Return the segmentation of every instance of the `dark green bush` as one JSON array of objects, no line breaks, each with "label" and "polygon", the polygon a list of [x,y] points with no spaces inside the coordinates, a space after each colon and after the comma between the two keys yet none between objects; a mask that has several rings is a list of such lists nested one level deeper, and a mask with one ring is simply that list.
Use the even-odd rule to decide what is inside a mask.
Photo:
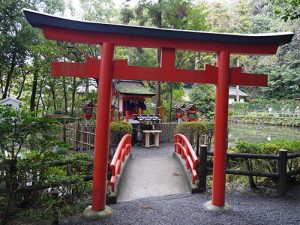
[{"label": "dark green bush", "polygon": [[117,145],[125,134],[131,134],[132,132],[132,127],[130,123],[123,121],[112,121],[110,125],[110,140],[112,145]]},{"label": "dark green bush", "polygon": [[192,146],[193,146],[197,143],[197,139],[201,139],[200,142],[201,143],[205,144],[205,140],[202,138],[201,137],[208,134],[208,130],[204,122],[200,121],[194,122],[183,122],[177,125],[176,130],[175,128],[175,133],[180,133],[186,136],[189,140]]},{"label": "dark green bush", "polygon": [[187,136],[191,136],[195,134],[207,134],[207,130],[208,132],[206,125],[202,122],[183,122],[179,124],[178,124],[175,130],[175,133],[179,133],[183,134]]},{"label": "dark green bush", "polygon": [[289,153],[294,152],[300,152],[300,142],[295,140],[272,140],[272,141],[260,144],[251,143],[246,141],[238,141],[236,144],[236,148],[237,152],[244,153],[248,153],[267,154],[278,154],[279,150],[282,149],[287,150]]},{"label": "dark green bush", "polygon": [[[286,150],[290,153],[296,152],[300,152],[300,141],[278,140],[274,140],[269,142],[258,144],[252,143],[245,141],[238,141],[235,148],[231,148],[237,152],[242,153],[265,154],[278,154],[279,150],[282,149]],[[234,163],[238,169],[251,171],[273,173],[278,173],[278,159],[273,160],[251,159],[234,159]],[[253,177],[249,176],[250,187],[256,187],[256,183],[261,182],[270,185],[270,179],[266,178],[256,178],[256,181],[254,181]],[[292,159],[294,160],[289,160],[288,165],[288,171],[294,170],[299,168],[300,163],[300,159]],[[277,180],[273,178],[272,182],[276,184]]]}]

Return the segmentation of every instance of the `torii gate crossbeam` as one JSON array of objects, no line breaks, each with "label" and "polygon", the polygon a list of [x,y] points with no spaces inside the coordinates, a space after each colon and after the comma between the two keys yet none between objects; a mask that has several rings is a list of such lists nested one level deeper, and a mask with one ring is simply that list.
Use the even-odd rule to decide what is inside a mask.
[{"label": "torii gate crossbeam", "polygon": [[[62,41],[102,45],[101,60],[87,58],[85,63],[52,62],[52,76],[74,76],[99,78],[98,101],[96,129],[96,139],[94,161],[93,193],[92,206],[86,210],[89,218],[96,219],[108,215],[105,198],[106,194],[106,184],[109,138],[109,129],[112,79],[153,80],[175,82],[208,83],[216,85],[215,145],[214,150],[212,205],[221,208],[225,206],[225,191],[228,115],[228,99],[229,85],[267,86],[267,76],[265,75],[243,73],[241,68],[230,68],[230,54],[275,54],[279,45],[289,43],[293,36],[292,32],[271,34],[227,34],[191,31],[151,28],[99,23],[72,20],[45,14],[25,9],[24,13],[27,20],[32,26],[42,29],[47,39]],[[162,57],[160,67],[145,67],[129,66],[126,60],[113,60],[114,46],[141,47],[156,48],[161,49]],[[217,53],[217,66],[207,65],[204,70],[188,70],[175,68],[175,55],[176,49]]]}]

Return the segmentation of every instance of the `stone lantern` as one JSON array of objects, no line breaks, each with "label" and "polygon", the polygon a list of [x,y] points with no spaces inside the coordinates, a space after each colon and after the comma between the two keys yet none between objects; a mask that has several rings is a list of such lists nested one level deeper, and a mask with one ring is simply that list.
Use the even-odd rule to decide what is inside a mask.
[{"label": "stone lantern", "polygon": [[89,101],[85,101],[81,106],[83,110],[83,115],[85,119],[85,120],[90,121],[94,114],[94,109],[95,105],[94,103],[88,100]]}]

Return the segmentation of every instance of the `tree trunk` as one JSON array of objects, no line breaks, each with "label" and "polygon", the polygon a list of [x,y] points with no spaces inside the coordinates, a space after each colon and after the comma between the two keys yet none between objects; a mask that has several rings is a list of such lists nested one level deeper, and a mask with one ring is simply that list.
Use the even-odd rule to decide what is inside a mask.
[{"label": "tree trunk", "polygon": [[56,100],[55,91],[54,84],[52,84],[51,87],[51,91],[53,102],[54,112],[58,111],[57,110],[56,104]]},{"label": "tree trunk", "polygon": [[14,70],[16,66],[16,61],[15,63],[16,58],[16,54],[14,51],[11,63],[9,72],[8,72],[5,86],[3,94],[2,99],[4,99],[8,96],[8,92],[10,85]]},{"label": "tree trunk", "polygon": [[23,91],[26,79],[26,77],[28,73],[29,72],[26,72],[22,69],[21,68],[22,78],[23,78],[19,92],[17,97],[16,98],[16,99],[20,99],[21,96]]},{"label": "tree trunk", "polygon": [[68,112],[68,103],[67,94],[66,79],[67,78],[63,77],[63,88],[64,102],[64,113],[67,114]]},{"label": "tree trunk", "polygon": [[41,80],[40,83],[39,91],[39,95],[36,106],[36,116],[38,116],[38,111],[40,102],[42,98],[42,94],[43,86],[45,78]]},{"label": "tree trunk", "polygon": [[34,72],[33,77],[32,89],[31,93],[30,106],[30,110],[31,112],[35,111],[36,103],[35,98],[36,100],[36,96],[38,81],[38,71],[37,68]]},{"label": "tree trunk", "polygon": [[74,116],[75,98],[77,85],[76,83],[76,79],[74,76],[72,86],[73,86],[72,91],[71,107],[71,116]]},{"label": "tree trunk", "polygon": [[18,186],[17,181],[17,160],[15,159],[10,159],[12,160],[8,160],[8,164],[9,168],[8,175],[6,179],[6,189],[8,190],[7,201],[4,217],[2,223],[2,224],[6,224],[8,222],[8,218],[13,214],[16,212],[17,205],[16,196],[16,191]]}]

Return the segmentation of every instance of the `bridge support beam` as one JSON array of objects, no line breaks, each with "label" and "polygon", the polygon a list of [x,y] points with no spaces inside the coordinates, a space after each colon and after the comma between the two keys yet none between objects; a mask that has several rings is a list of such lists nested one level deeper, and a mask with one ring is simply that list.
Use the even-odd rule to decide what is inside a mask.
[{"label": "bridge support beam", "polygon": [[111,100],[112,90],[113,68],[114,45],[110,43],[103,43],[102,48],[102,53],[99,78],[98,92],[98,96],[96,120],[96,130],[94,160],[93,186],[92,203],[92,207],[88,207],[85,211],[84,215],[88,218],[93,220],[98,219],[112,215],[112,211],[106,204],[107,171],[109,149],[110,131],[109,127],[110,121],[110,114]]},{"label": "bridge support beam", "polygon": [[216,87],[216,102],[215,125],[215,130],[214,153],[213,174],[212,205],[219,207],[224,207],[225,203],[225,195],[226,173],[226,164],[227,142],[228,116],[228,103],[229,89],[230,67],[230,53],[222,51],[218,53],[217,63],[218,65],[218,81]]}]

